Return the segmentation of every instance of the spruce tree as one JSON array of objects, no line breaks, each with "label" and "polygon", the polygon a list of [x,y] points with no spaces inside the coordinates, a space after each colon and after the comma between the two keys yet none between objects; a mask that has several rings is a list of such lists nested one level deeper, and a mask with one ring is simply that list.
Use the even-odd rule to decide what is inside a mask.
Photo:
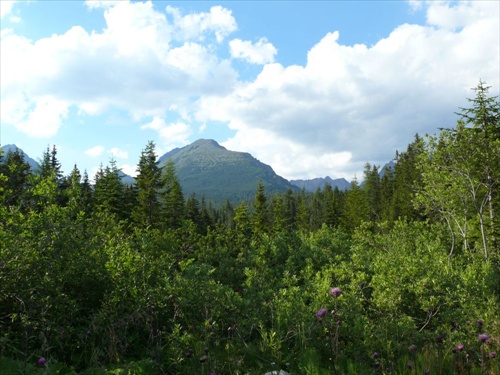
[{"label": "spruce tree", "polygon": [[138,190],[137,195],[137,203],[133,209],[132,216],[135,223],[141,226],[148,227],[154,226],[158,223],[160,212],[160,206],[158,198],[161,174],[161,170],[157,163],[155,151],[155,142],[149,141],[146,147],[142,152],[140,158],[137,168],[136,185]]},{"label": "spruce tree", "polygon": [[160,181],[160,203],[161,205],[160,218],[162,225],[168,228],[176,228],[180,227],[184,218],[184,198],[181,186],[176,174],[175,164],[172,159],[168,159],[163,169]]}]

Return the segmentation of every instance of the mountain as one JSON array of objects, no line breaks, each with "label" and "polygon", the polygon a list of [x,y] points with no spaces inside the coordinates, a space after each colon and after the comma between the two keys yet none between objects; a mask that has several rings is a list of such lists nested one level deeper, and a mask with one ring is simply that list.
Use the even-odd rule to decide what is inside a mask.
[{"label": "mountain", "polygon": [[384,165],[384,167],[380,170],[379,175],[381,179],[384,175],[386,171],[386,169],[391,169],[393,173],[394,172],[395,166],[396,164],[394,160],[392,160],[390,161]]},{"label": "mountain", "polygon": [[177,177],[182,187],[185,197],[189,196],[194,192],[199,197],[203,196],[208,200],[218,203],[224,203],[227,199],[236,204],[243,200],[254,199],[258,182],[262,182],[267,193],[282,192],[291,189],[298,192],[298,188],[285,179],[277,175],[270,166],[259,161],[248,153],[229,151],[214,140],[200,139],[191,144],[181,148],[176,148],[160,157],[158,161],[160,166],[164,166],[169,158],[173,161],[176,169]]},{"label": "mountain", "polygon": [[133,185],[136,183],[135,179],[131,176],[126,174],[120,170],[117,172],[121,179],[121,182],[126,185]]},{"label": "mountain", "polygon": [[340,190],[348,190],[350,187],[350,183],[346,179],[342,178],[336,179],[332,179],[328,176],[324,178],[317,178],[306,180],[299,179],[297,180],[290,180],[290,184],[291,183],[301,189],[304,188],[308,192],[315,192],[318,188],[322,190],[327,183],[333,188],[337,187]]},{"label": "mountain", "polygon": [[15,152],[16,148],[24,157],[24,161],[28,163],[33,171],[39,168],[39,166],[38,162],[31,158],[21,149],[15,145],[13,144],[10,144],[2,146],[1,145],[0,149],[2,149],[4,153],[4,157],[10,152]]}]

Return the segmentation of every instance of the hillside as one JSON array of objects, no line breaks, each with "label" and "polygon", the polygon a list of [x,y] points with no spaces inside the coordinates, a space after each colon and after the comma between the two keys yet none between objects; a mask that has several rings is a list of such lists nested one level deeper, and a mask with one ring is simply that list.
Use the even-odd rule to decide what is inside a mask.
[{"label": "hillside", "polygon": [[173,159],[176,168],[177,176],[183,189],[184,195],[188,196],[195,192],[199,197],[203,196],[217,203],[223,203],[226,199],[235,202],[252,198],[255,194],[257,185],[261,180],[267,193],[282,192],[291,189],[297,192],[298,188],[285,179],[277,175],[270,166],[259,161],[248,153],[230,151],[223,147],[213,140],[200,139],[182,148],[177,148],[165,154],[159,158],[159,165],[163,166],[168,159]]}]

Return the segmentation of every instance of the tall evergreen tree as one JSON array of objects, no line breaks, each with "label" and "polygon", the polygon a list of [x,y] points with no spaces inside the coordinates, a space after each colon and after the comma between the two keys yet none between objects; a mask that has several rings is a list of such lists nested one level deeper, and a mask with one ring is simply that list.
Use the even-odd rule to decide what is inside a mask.
[{"label": "tall evergreen tree", "polygon": [[277,193],[273,196],[270,206],[271,218],[271,229],[273,233],[280,233],[285,229],[286,225],[286,209],[285,205],[284,200],[281,194]]},{"label": "tall evergreen tree", "polygon": [[367,162],[364,169],[364,178],[363,189],[364,201],[365,209],[368,214],[367,219],[371,221],[380,221],[381,206],[380,205],[381,201],[380,180],[378,167],[374,165],[372,166]]},{"label": "tall evergreen tree", "polygon": [[163,169],[160,184],[160,200],[161,206],[160,219],[163,225],[170,228],[177,228],[181,226],[184,215],[184,197],[181,186],[176,174],[175,164],[172,159],[168,159]]},{"label": "tall evergreen tree", "polygon": [[155,142],[149,141],[146,147],[142,152],[140,158],[137,168],[136,185],[138,190],[137,203],[133,209],[132,216],[133,220],[138,224],[147,227],[153,226],[158,223],[160,212],[160,206],[158,198],[161,174],[161,169],[157,164],[157,160],[155,152]]},{"label": "tall evergreen tree", "polygon": [[265,193],[265,189],[262,181],[259,181],[253,205],[254,211],[252,219],[253,229],[254,233],[258,234],[269,233],[269,218],[267,198]]},{"label": "tall evergreen tree", "polygon": [[95,178],[94,197],[94,204],[97,209],[103,211],[107,211],[116,215],[119,219],[123,219],[127,217],[127,215],[124,204],[124,190],[125,188],[121,181],[118,168],[115,159],[111,159],[109,164],[105,168],[101,167],[96,174]]},{"label": "tall evergreen tree", "polygon": [[360,187],[356,177],[351,181],[351,189],[347,191],[346,196],[344,208],[343,221],[343,225],[347,230],[352,231],[357,227],[364,221],[367,221],[369,218],[369,213],[366,206],[364,193]]},{"label": "tall evergreen tree", "polygon": [[422,185],[422,174],[418,167],[420,155],[423,153],[423,139],[416,133],[413,142],[409,144],[406,151],[401,153],[396,153],[396,163],[394,168],[393,213],[395,219],[405,218],[409,220],[418,220],[424,217],[423,213],[417,208],[413,204],[416,192],[419,191]]},{"label": "tall evergreen tree", "polygon": [[7,180],[4,186],[4,204],[7,206],[25,206],[26,202],[22,199],[29,186],[29,180],[31,173],[30,165],[25,161],[24,156],[17,148],[14,152],[8,152],[3,162],[0,162],[1,168],[1,173],[3,173]]},{"label": "tall evergreen tree", "polygon": [[392,222],[395,220],[393,199],[394,195],[394,175],[393,168],[389,167],[384,167],[383,174],[380,180],[380,208],[381,220],[384,221]]},{"label": "tall evergreen tree", "polygon": [[308,221],[309,216],[307,208],[306,199],[306,195],[304,187],[298,195],[297,198],[296,208],[295,225],[299,230],[304,231],[309,231],[309,219]]}]

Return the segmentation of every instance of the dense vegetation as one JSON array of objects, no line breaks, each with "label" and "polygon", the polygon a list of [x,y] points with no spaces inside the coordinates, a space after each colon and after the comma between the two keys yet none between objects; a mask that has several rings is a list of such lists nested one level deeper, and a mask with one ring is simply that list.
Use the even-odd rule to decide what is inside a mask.
[{"label": "dense vegetation", "polygon": [[95,175],[95,185],[75,167],[67,177],[62,173],[55,148],[44,151],[39,170],[32,172],[18,151],[3,156],[0,165],[0,373],[25,373],[258,374],[281,369],[294,374],[426,374],[500,374],[498,351],[500,347],[500,192],[500,106],[497,98],[488,96],[488,87],[481,81],[468,108],[460,109],[458,124],[434,136],[416,137],[405,151],[397,154],[395,168],[380,174],[377,166],[366,164],[362,186],[354,179],[350,190],[343,192],[328,186],[313,193],[295,192],[267,195],[263,184],[258,184],[253,201],[215,206],[196,195],[184,196],[172,161],[159,168],[153,141],[145,147],[138,163],[137,186],[123,186],[114,160]]}]

